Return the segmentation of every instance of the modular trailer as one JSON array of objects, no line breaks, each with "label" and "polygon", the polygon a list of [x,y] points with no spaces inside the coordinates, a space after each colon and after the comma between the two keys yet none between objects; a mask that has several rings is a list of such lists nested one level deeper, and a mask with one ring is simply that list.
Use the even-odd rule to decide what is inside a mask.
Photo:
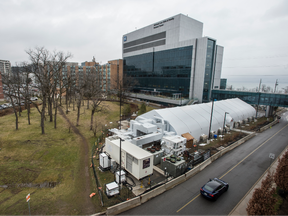
[{"label": "modular trailer", "polygon": [[[153,154],[152,154],[141,148],[129,142],[124,140],[125,141],[121,141],[121,166],[138,180],[153,174]],[[119,137],[116,136],[106,137],[104,152],[105,150],[110,156],[113,159],[119,164],[120,162],[119,158],[120,150],[120,141]]]}]

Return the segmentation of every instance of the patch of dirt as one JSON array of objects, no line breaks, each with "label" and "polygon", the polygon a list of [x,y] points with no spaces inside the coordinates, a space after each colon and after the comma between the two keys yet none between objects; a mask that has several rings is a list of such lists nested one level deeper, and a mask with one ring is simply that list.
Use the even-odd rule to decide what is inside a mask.
[{"label": "patch of dirt", "polygon": [[90,215],[95,213],[95,208],[89,196],[91,191],[90,190],[90,185],[89,171],[87,177],[85,172],[86,166],[88,169],[89,159],[89,150],[88,143],[86,139],[80,132],[77,127],[73,124],[72,124],[63,111],[61,107],[59,107],[59,112],[68,123],[72,129],[75,134],[81,138],[81,144],[80,142],[81,148],[82,150],[80,155],[81,157],[80,159],[81,167],[78,178],[85,178],[84,185],[81,185],[82,189],[80,190],[82,191],[77,197],[82,200],[84,201],[82,206],[78,207],[81,208],[81,214],[84,215]]},{"label": "patch of dirt", "polygon": [[11,157],[5,156],[4,155],[4,160],[7,161],[11,159]]}]

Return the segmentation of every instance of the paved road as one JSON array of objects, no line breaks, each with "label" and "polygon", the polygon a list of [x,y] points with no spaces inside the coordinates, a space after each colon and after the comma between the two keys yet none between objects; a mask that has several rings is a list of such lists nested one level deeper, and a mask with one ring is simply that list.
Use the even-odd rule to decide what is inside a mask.
[{"label": "paved road", "polygon": [[[274,153],[276,158],[287,145],[288,135],[288,114],[286,111],[281,119],[280,123],[253,138],[220,158],[207,167],[201,172],[187,181],[176,187],[154,198],[140,206],[123,213],[123,215],[228,215],[234,207],[267,169],[270,165],[269,153]],[[230,184],[229,190],[220,197],[216,202],[212,202],[199,195],[199,188],[212,177],[221,178]]]}]

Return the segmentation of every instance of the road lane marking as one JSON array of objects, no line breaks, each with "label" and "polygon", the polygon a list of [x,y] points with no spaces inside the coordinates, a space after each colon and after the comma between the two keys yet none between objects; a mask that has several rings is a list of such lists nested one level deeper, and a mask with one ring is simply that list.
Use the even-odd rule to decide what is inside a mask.
[{"label": "road lane marking", "polygon": [[186,204],[177,211],[177,213],[187,206],[188,205],[193,201],[200,196],[200,192],[199,194]]},{"label": "road lane marking", "polygon": [[[248,155],[233,167],[223,175],[219,178],[221,179],[222,178],[230,172],[246,159],[257,150],[271,139],[275,136],[286,127],[288,126],[288,124],[285,126],[272,136],[259,146],[255,149]],[[178,210],[177,209],[177,213],[179,212],[188,205],[192,202],[201,195],[200,194],[200,193],[195,197],[182,207]]]},{"label": "road lane marking", "polygon": [[219,178],[221,179],[235,168],[246,159],[261,147],[275,136],[286,127],[288,126],[287,124],[286,126],[285,126],[280,130],[272,136],[259,146],[255,149],[243,159],[228,171],[223,175]]}]

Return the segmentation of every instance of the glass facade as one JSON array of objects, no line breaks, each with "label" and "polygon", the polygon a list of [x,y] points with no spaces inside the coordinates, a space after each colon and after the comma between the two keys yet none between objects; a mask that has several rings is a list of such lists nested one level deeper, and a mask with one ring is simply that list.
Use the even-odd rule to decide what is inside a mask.
[{"label": "glass facade", "polygon": [[210,39],[208,39],[207,44],[207,48],[206,61],[205,70],[203,90],[203,96],[202,100],[203,102],[207,102],[210,101],[210,94],[213,78],[213,67],[214,57],[215,45],[215,41]]},{"label": "glass facade", "polygon": [[182,97],[189,97],[189,90],[190,84],[191,70],[192,56],[193,46],[187,46],[163,51],[153,52],[148,53],[124,58],[124,74],[129,77],[133,77],[137,80],[138,84],[133,90],[135,92],[140,92],[140,90],[153,91],[155,88],[157,92],[161,92],[161,95],[170,96],[175,93],[181,93]]},{"label": "glass facade", "polygon": [[238,91],[218,90],[212,90],[212,98],[214,99],[221,100],[233,98],[238,98],[250,104],[256,104],[274,106],[288,107],[288,95],[286,94],[278,94],[259,92],[248,92]]},{"label": "glass facade", "polygon": [[221,79],[220,82],[220,89],[224,89],[225,91],[227,84],[227,79]]}]

